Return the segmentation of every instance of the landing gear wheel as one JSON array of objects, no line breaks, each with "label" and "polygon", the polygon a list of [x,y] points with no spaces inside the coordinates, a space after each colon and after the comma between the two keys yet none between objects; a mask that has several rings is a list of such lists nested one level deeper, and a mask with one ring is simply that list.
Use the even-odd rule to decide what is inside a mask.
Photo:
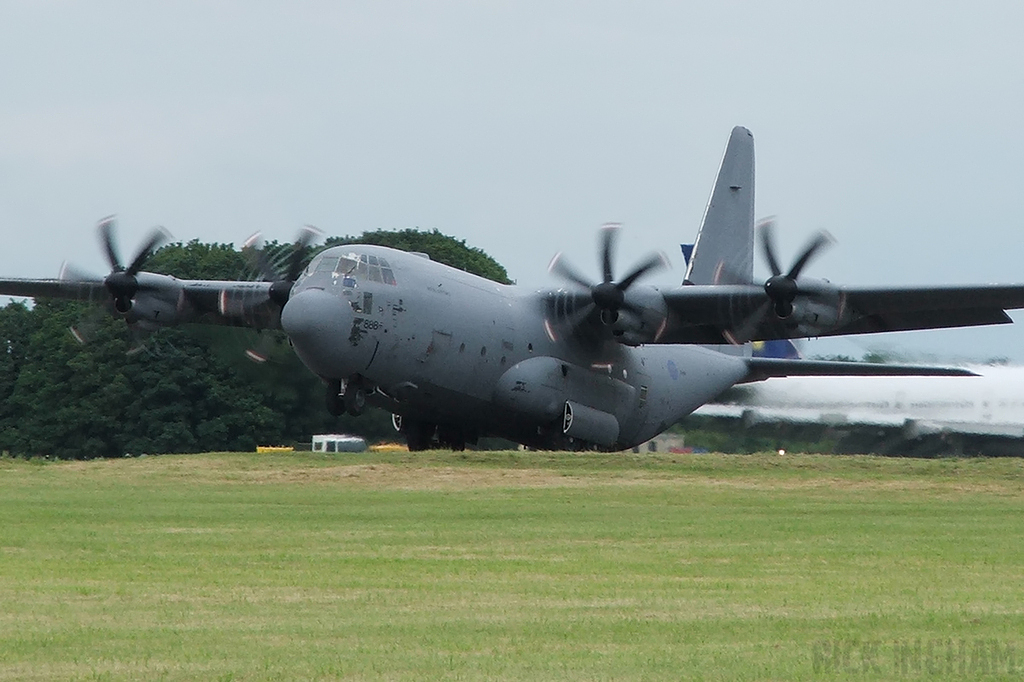
[{"label": "landing gear wheel", "polygon": [[343,397],[344,408],[347,413],[353,416],[359,416],[363,414],[366,408],[367,398],[365,390],[360,386],[349,383]]},{"label": "landing gear wheel", "polygon": [[434,434],[436,429],[435,425],[417,421],[405,419],[403,424],[409,451],[423,451],[432,448]]},{"label": "landing gear wheel", "polygon": [[464,451],[466,447],[466,439],[464,431],[461,428],[453,426],[438,426],[438,440],[440,447],[454,451]]}]

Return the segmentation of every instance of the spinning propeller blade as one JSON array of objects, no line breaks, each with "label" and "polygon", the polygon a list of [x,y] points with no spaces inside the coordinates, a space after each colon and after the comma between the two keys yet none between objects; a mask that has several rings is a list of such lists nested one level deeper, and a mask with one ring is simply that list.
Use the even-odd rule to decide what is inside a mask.
[{"label": "spinning propeller blade", "polygon": [[783,274],[776,253],[774,241],[775,218],[768,218],[757,224],[763,254],[772,274],[764,283],[764,291],[769,299],[743,321],[730,333],[731,340],[738,344],[742,344],[752,339],[771,310],[780,319],[785,319],[792,314],[796,297],[804,293],[799,284],[798,279],[803,269],[825,249],[834,244],[834,238],[827,232],[823,231],[813,236],[793,263],[788,272]]},{"label": "spinning propeller blade", "polygon": [[[301,274],[309,253],[309,246],[323,234],[320,230],[307,224],[299,232],[295,240],[287,250],[266,248],[259,233],[252,235],[243,245],[241,250],[261,281],[272,282],[269,292],[255,300],[252,293],[234,294],[229,297],[228,292],[223,292],[221,298],[222,314],[241,314],[269,300],[282,309],[289,299],[292,287]],[[258,363],[266,362],[279,341],[273,333],[260,333],[257,344],[245,350],[245,355],[251,360]]]},{"label": "spinning propeller blade", "polygon": [[636,313],[638,308],[626,300],[626,292],[640,279],[657,270],[668,267],[668,258],[662,253],[654,254],[636,266],[620,281],[614,281],[613,255],[620,224],[609,223],[601,227],[599,263],[603,280],[595,285],[582,276],[558,254],[551,261],[548,271],[582,290],[577,297],[571,295],[571,312],[562,315],[563,324],[568,316],[574,334],[584,324],[595,307],[600,311],[600,319],[607,327],[618,321],[619,311],[623,309]]}]

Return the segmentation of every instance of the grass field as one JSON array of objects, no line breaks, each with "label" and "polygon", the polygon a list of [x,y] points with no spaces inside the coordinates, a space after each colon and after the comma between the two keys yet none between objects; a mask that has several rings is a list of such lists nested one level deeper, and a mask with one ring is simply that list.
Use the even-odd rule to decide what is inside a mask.
[{"label": "grass field", "polygon": [[594,455],[551,453],[385,453],[327,456],[295,453],[169,456],[77,463],[0,459],[0,679],[166,680],[363,679],[721,679],[1020,679],[1024,675],[1024,464],[1022,460],[911,460],[828,456]]}]

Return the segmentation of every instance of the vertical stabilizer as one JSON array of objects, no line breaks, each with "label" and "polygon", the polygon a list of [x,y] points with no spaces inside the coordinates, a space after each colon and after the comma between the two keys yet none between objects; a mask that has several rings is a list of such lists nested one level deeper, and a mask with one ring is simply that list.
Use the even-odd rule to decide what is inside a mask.
[{"label": "vertical stabilizer", "polygon": [[686,273],[686,283],[699,284],[734,284],[751,282],[753,270],[754,190],[754,151],[752,134],[746,128],[737,126],[732,131],[720,169],[703,219]]}]

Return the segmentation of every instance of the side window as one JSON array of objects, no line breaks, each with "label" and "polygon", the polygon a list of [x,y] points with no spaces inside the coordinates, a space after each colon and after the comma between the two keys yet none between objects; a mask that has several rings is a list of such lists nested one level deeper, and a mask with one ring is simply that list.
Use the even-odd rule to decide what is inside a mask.
[{"label": "side window", "polygon": [[307,266],[305,270],[305,275],[311,275],[315,270],[323,256],[319,255],[314,257]]},{"label": "side window", "polygon": [[333,273],[339,262],[339,257],[330,257],[324,256],[317,265],[315,271],[319,273],[327,272],[328,273]]},{"label": "side window", "polygon": [[381,268],[381,274],[383,283],[391,286],[397,285],[393,272],[388,262],[383,258],[379,258],[379,264]]}]

